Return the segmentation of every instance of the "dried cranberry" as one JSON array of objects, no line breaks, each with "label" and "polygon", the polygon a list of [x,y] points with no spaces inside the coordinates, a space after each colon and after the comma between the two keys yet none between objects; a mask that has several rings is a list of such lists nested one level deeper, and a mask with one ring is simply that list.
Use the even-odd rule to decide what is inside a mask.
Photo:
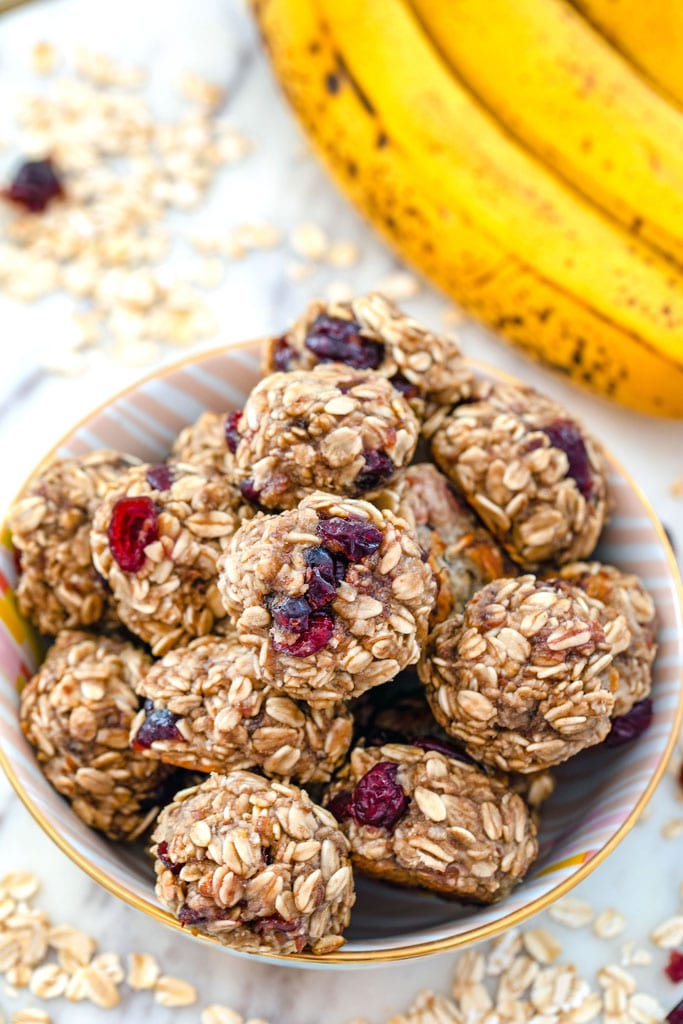
[{"label": "dried cranberry", "polygon": [[145,562],[145,547],[157,540],[159,533],[157,507],[149,497],[120,498],[114,505],[108,531],[108,539],[111,552],[118,565],[126,572],[137,572]]},{"label": "dried cranberry", "polygon": [[12,549],[13,558],[13,562],[15,570],[17,576],[21,576],[23,571],[22,562],[21,551],[16,547]]},{"label": "dried cranberry", "polygon": [[277,914],[269,917],[263,917],[255,919],[253,923],[253,930],[258,934],[266,934],[273,931],[285,933],[290,933],[299,929],[299,919],[288,921]]},{"label": "dried cranberry", "polygon": [[175,875],[178,875],[185,864],[175,862],[168,856],[168,843],[165,841],[158,843],[156,855],[163,865]]},{"label": "dried cranberry", "polygon": [[617,747],[630,742],[640,736],[650,727],[653,716],[653,704],[651,698],[647,698],[634,704],[628,713],[613,719],[611,729],[604,742],[607,747]]},{"label": "dried cranberry", "polygon": [[681,1000],[667,1015],[665,1019],[670,1024],[683,1024],[683,1000]]},{"label": "dried cranberry", "polygon": [[132,742],[132,750],[148,750],[156,740],[183,740],[183,736],[177,728],[176,723],[179,717],[165,708],[146,710],[146,716],[135,737]]},{"label": "dried cranberry", "polygon": [[568,475],[574,479],[580,492],[587,501],[591,497],[594,485],[594,479],[585,444],[579,428],[572,420],[560,419],[545,427],[543,431],[550,440],[553,446],[565,452],[569,461]]},{"label": "dried cranberry", "polygon": [[364,455],[365,467],[358,475],[356,479],[356,488],[360,493],[377,488],[389,480],[396,470],[391,458],[384,452],[379,450],[365,450]]},{"label": "dried cranberry", "polygon": [[227,446],[231,453],[235,453],[241,438],[237,428],[242,415],[242,411],[238,410],[228,414],[226,418],[224,431]]},{"label": "dried cranberry", "polygon": [[293,643],[286,644],[273,638],[273,646],[276,651],[298,657],[306,657],[316,653],[327,645],[334,632],[334,620],[329,612],[322,609],[311,613],[307,627]]},{"label": "dried cranberry", "polygon": [[291,366],[293,351],[288,342],[287,336],[283,335],[276,340],[273,353],[273,358],[276,370],[283,372],[288,372]]},{"label": "dried cranberry", "polygon": [[326,519],[321,519],[318,524],[317,533],[323,541],[326,548],[331,551],[341,553],[351,562],[358,562],[378,550],[382,542],[383,536],[382,532],[367,521],[353,517],[346,519],[339,517],[333,517]]},{"label": "dried cranberry", "polygon": [[178,919],[183,926],[187,925],[191,926],[224,919],[230,916],[231,911],[230,908],[222,908],[217,905],[212,906],[208,905],[199,910],[191,908],[187,903],[182,905],[178,913]]},{"label": "dried cranberry", "polygon": [[52,161],[48,158],[43,160],[27,161],[20,166],[9,187],[4,193],[7,199],[31,212],[38,213],[43,211],[53,199],[64,195],[63,187]]},{"label": "dried cranberry", "polygon": [[317,356],[321,362],[340,362],[356,369],[376,369],[380,364],[384,354],[384,345],[361,335],[361,327],[356,321],[320,314],[311,325],[305,340],[306,347]]},{"label": "dried cranberry", "polygon": [[268,848],[262,847],[261,850],[261,855],[262,861],[267,867],[273,863],[273,858]]},{"label": "dried cranberry", "polygon": [[427,736],[412,740],[411,744],[421,749],[428,751],[434,751],[442,754],[445,756],[456,759],[468,764],[476,764],[473,758],[466,754],[455,746],[437,737]]},{"label": "dried cranberry", "polygon": [[260,491],[256,489],[253,479],[249,478],[240,484],[240,490],[244,498],[251,503],[258,506],[260,502]]},{"label": "dried cranberry", "polygon": [[345,577],[347,569],[347,560],[341,552],[332,552],[323,546],[319,546],[305,550],[304,558],[307,566],[317,569],[323,578],[338,585]]},{"label": "dried cranberry", "polygon": [[170,468],[166,463],[156,464],[148,466],[146,473],[146,479],[150,486],[159,491],[166,491],[170,489],[173,481],[173,476]]},{"label": "dried cranberry", "polygon": [[683,980],[683,955],[675,950],[670,953],[669,961],[664,970],[671,981],[675,983]]},{"label": "dried cranberry", "polygon": [[416,385],[411,382],[401,374],[396,374],[390,378],[390,382],[396,390],[400,392],[405,398],[413,398],[418,396],[419,390]]},{"label": "dried cranberry", "polygon": [[270,608],[272,617],[275,624],[282,629],[299,634],[303,633],[308,627],[311,607],[305,597],[289,597],[272,603]]},{"label": "dried cranberry", "polygon": [[311,608],[316,609],[324,607],[332,602],[336,596],[336,585],[332,582],[328,581],[317,568],[308,568],[306,575],[306,581],[308,586],[307,595]]},{"label": "dried cranberry", "polygon": [[352,798],[353,816],[359,824],[392,829],[408,809],[408,799],[397,781],[398,765],[390,762],[380,762],[375,765],[360,779],[353,792]]},{"label": "dried cranberry", "polygon": [[353,796],[351,792],[346,790],[338,793],[327,803],[327,808],[339,822],[353,817]]}]

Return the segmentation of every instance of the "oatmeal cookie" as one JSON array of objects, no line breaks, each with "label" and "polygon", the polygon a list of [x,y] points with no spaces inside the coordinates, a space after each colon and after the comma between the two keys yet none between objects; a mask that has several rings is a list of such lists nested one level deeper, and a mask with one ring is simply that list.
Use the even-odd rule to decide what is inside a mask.
[{"label": "oatmeal cookie", "polygon": [[20,714],[22,729],[33,747],[42,770],[53,787],[68,799],[75,813],[89,826],[103,832],[109,839],[133,841],[153,822],[167,797],[165,782],[173,771],[169,767],[131,751],[128,744],[129,730],[139,706],[136,688],[150,664],[148,656],[130,643],[77,631],[62,631],[49,651],[43,665],[22,692]]},{"label": "oatmeal cookie", "polygon": [[463,614],[438,625],[430,637],[418,670],[435,716],[448,733],[461,740],[473,759],[502,769],[526,773],[546,769],[603,740],[610,729],[618,677],[612,660],[629,646],[630,634],[623,614],[605,623],[604,606],[567,582],[554,580],[543,581],[529,575],[492,582],[471,599]]},{"label": "oatmeal cookie", "polygon": [[393,677],[400,669],[417,661],[436,592],[430,568],[423,562],[415,534],[404,521],[365,502],[317,492],[302,501],[298,508],[273,516],[259,516],[242,526],[232,539],[220,563],[219,590],[244,645],[257,649],[259,667],[266,682],[318,707],[357,695]]},{"label": "oatmeal cookie", "polygon": [[537,855],[536,830],[524,801],[499,778],[486,774],[478,766],[410,745],[389,744],[378,748],[354,748],[349,762],[326,792],[325,805],[332,811],[349,840],[353,867],[362,873],[410,887],[422,887],[466,901],[489,903],[502,899],[522,878]]},{"label": "oatmeal cookie", "polygon": [[613,667],[618,673],[618,679],[613,716],[619,717],[628,713],[635,704],[649,696],[652,680],[652,667],[656,654],[656,627],[654,602],[637,576],[622,572],[615,567],[597,562],[584,563],[573,563],[564,567],[556,575],[580,588],[591,597],[603,603],[606,609],[606,622],[623,614],[631,634],[629,647],[614,658]]},{"label": "oatmeal cookie", "polygon": [[130,470],[108,494],[95,513],[90,540],[95,566],[110,585],[118,616],[130,630],[152,646],[152,653],[158,656],[196,636],[211,633],[226,615],[217,591],[217,561],[242,518],[242,501],[237,489],[222,476],[204,474],[200,469],[184,464],[158,466],[141,465]]},{"label": "oatmeal cookie", "polygon": [[380,491],[413,456],[418,436],[418,422],[406,401],[385,378],[371,370],[359,371],[336,364],[305,371],[271,374],[253,389],[236,424],[238,439],[235,456],[235,476],[245,497],[269,511],[295,507],[300,499],[318,489],[353,497],[370,496]]},{"label": "oatmeal cookie", "polygon": [[16,594],[20,611],[43,633],[55,636],[61,629],[95,625],[107,614],[111,620],[116,619],[109,605],[107,588],[92,564],[89,540],[92,515],[104,494],[137,460],[114,451],[100,450],[79,458],[62,459],[52,463],[35,476],[24,493],[9,510],[8,524],[19,559],[20,573]]},{"label": "oatmeal cookie", "polygon": [[231,478],[234,471],[234,453],[236,449],[237,439],[235,424],[241,413],[217,413],[206,410],[195,423],[184,428],[179,434],[173,444],[171,458],[182,463],[187,463],[202,470],[207,476],[216,473],[224,474]]},{"label": "oatmeal cookie", "polygon": [[401,475],[393,488],[397,492],[400,512],[407,518],[406,510],[415,523],[419,543],[428,556],[437,581],[437,598],[430,625],[434,625],[453,614],[462,612],[467,601],[486,584],[497,578],[516,575],[518,570],[488,530],[478,520],[469,507],[454,491],[447,478],[432,463],[420,463],[409,466]]},{"label": "oatmeal cookie", "polygon": [[605,467],[600,447],[563,408],[530,388],[486,381],[475,384],[471,401],[455,408],[445,417],[431,439],[435,459],[512,558],[524,568],[534,570],[544,561],[561,564],[591,555],[604,524],[607,508],[607,491]]},{"label": "oatmeal cookie", "polygon": [[292,953],[309,950],[315,954],[329,953],[343,945],[342,931],[348,924],[355,897],[347,841],[330,813],[312,802],[308,795],[295,786],[267,780],[246,771],[234,771],[227,775],[212,775],[197,787],[182,791],[160,814],[153,836],[158,898],[184,925],[242,951]]},{"label": "oatmeal cookie", "polygon": [[146,699],[145,709],[140,711],[131,730],[132,746],[168,763],[202,772],[221,772],[258,767],[270,776],[291,778],[303,783],[328,781],[333,770],[343,761],[352,740],[352,717],[343,704],[315,710],[264,683],[259,670],[257,649],[244,646],[233,633],[223,637],[208,636],[196,639],[187,647],[173,649],[154,665],[138,685],[138,693]]},{"label": "oatmeal cookie", "polygon": [[265,352],[265,372],[301,370],[309,370],[321,363],[338,362],[359,370],[372,369],[390,380],[394,387],[404,395],[419,418],[424,418],[435,407],[452,405],[468,395],[472,384],[472,374],[453,339],[433,332],[399,310],[393,303],[376,292],[345,302],[334,303],[317,300],[310,303],[306,311],[283,336],[271,340]]}]

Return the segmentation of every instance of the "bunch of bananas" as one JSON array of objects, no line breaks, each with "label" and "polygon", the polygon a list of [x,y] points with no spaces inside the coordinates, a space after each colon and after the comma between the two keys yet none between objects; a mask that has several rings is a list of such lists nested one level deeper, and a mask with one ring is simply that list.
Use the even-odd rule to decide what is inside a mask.
[{"label": "bunch of bananas", "polygon": [[403,254],[470,311],[523,349],[592,389],[641,411],[683,418],[683,3],[673,0],[485,0],[251,0],[280,82],[325,162],[355,203]]}]

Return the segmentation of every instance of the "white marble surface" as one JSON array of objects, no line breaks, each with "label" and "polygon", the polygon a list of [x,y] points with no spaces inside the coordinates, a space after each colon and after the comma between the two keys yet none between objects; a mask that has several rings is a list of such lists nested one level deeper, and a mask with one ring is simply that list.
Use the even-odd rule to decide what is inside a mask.
[{"label": "white marble surface", "polygon": [[[213,192],[205,214],[207,225],[218,216],[225,225],[268,220],[286,231],[304,219],[319,222],[334,239],[355,241],[362,247],[363,261],[346,273],[321,268],[304,284],[291,284],[286,272],[293,255],[285,247],[231,265],[224,285],[210,299],[221,321],[221,332],[211,345],[278,330],[310,297],[341,278],[360,291],[373,285],[396,266],[396,261],[346,203],[307,152],[302,136],[275,88],[249,17],[237,0],[121,0],[111,5],[87,0],[45,0],[0,18],[0,137],[11,144],[0,156],[5,167],[19,153],[10,114],[19,94],[34,86],[28,56],[32,43],[45,37],[66,50],[85,44],[150,68],[153,100],[160,113],[172,114],[179,105],[173,89],[182,70],[189,67],[228,86],[227,114],[255,143],[253,155],[243,164],[228,171]],[[215,1000],[233,1005],[247,1016],[266,1017],[276,1024],[341,1024],[360,1014],[374,1024],[406,1005],[421,986],[446,987],[454,956],[448,955],[369,971],[306,971],[256,964],[167,931],[101,891],[43,836],[4,780],[0,778],[0,872],[19,866],[35,869],[45,881],[43,901],[57,920],[75,922],[98,937],[102,949],[155,951],[167,971],[195,981],[201,992],[202,1005]],[[51,350],[62,343],[61,320],[69,312],[63,298],[24,307],[0,295],[3,345],[0,381],[0,506],[5,507],[32,466],[75,420],[142,373],[113,363],[104,353],[95,353],[83,375],[57,378],[41,369]],[[629,938],[643,944],[652,925],[680,908],[682,840],[665,841],[659,833],[663,822],[683,814],[672,778],[666,777],[652,801],[650,814],[576,892],[599,908],[618,906],[628,915],[628,933],[610,944],[557,928],[568,956],[588,971],[617,956],[619,944]],[[521,376],[571,406],[609,446],[643,487],[683,550],[683,502],[667,493],[673,477],[683,475],[683,425],[646,418],[580,393],[559,378],[533,366],[479,328],[470,325],[462,331],[465,351]],[[120,1009],[108,1012],[58,1001],[52,1008],[55,1022],[138,1021],[199,1022],[199,1008],[169,1011],[155,1005],[148,994],[128,993]],[[669,1009],[683,993],[662,976],[663,954],[656,950],[652,968],[633,968],[641,983]],[[426,285],[406,306],[438,327],[446,300]],[[31,999],[12,1000],[0,991],[0,1009],[8,1013]]]}]

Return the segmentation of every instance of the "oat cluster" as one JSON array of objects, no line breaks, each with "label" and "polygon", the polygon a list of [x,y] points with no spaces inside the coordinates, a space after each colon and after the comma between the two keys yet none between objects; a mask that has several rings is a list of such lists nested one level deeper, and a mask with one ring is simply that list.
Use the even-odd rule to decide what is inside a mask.
[{"label": "oat cluster", "polygon": [[[86,823],[114,839],[135,839],[152,831],[158,898],[187,927],[245,951],[324,954],[340,947],[355,898],[354,872],[467,901],[494,902],[521,881],[537,854],[536,831],[556,782],[549,769],[603,740],[611,747],[634,741],[652,720],[651,677],[656,648],[654,606],[640,580],[613,567],[573,559],[591,556],[606,513],[606,481],[599,449],[567,412],[529,389],[474,381],[456,348],[376,295],[311,306],[291,330],[269,343],[266,360],[271,373],[257,384],[241,410],[207,410],[177,436],[166,461],[152,465],[116,452],[97,452],[42,468],[9,513],[19,568],[18,598],[23,613],[54,642],[42,667],[21,696],[22,726],[48,779]],[[295,244],[325,258],[328,242],[309,230]],[[420,431],[431,443],[440,468],[414,459]],[[186,997],[160,977],[156,996],[169,1006]],[[661,831],[666,838],[681,835],[681,820],[672,819]],[[189,80],[190,93],[213,103],[199,81]],[[219,1007],[206,1007],[206,1023],[223,1024]],[[538,563],[539,575],[519,575]]]},{"label": "oat cluster", "polygon": [[591,555],[607,515],[605,466],[599,446],[563,408],[530,388],[486,381],[475,385],[470,402],[456,407],[441,419],[431,438],[435,460],[513,559],[523,567],[532,571],[545,561],[561,564]]},{"label": "oat cluster", "polygon": [[168,797],[164,784],[171,770],[134,752],[129,745],[129,732],[140,701],[135,690],[151,661],[143,652],[127,642],[76,631],[63,631],[50,649],[40,670],[22,692],[20,712],[22,729],[35,750],[44,773],[56,790],[68,799],[75,813],[87,824],[115,840],[134,840],[147,829]]},{"label": "oat cluster", "polygon": [[448,732],[462,741],[472,758],[505,770],[525,772],[546,769],[603,740],[609,732],[614,709],[618,674],[613,667],[614,657],[628,648],[631,636],[623,614],[604,622],[604,606],[571,584],[545,581],[530,575],[491,582],[470,601],[463,614],[441,624],[432,633],[419,669],[435,717]]},{"label": "oat cluster", "polygon": [[351,497],[371,497],[391,482],[412,457],[417,443],[418,423],[406,401],[386,379],[373,371],[354,370],[336,364],[311,370],[272,374],[260,381],[250,394],[237,425],[238,439],[235,455],[235,476],[243,488],[261,507],[269,509],[290,509],[314,490],[323,490]]},{"label": "oat cluster", "polygon": [[354,792],[375,766],[397,766],[392,776],[407,798],[406,809],[393,828],[386,829],[367,822],[362,811],[340,811],[342,828],[349,839],[353,864],[363,873],[413,887],[418,886],[468,901],[489,903],[504,897],[527,871],[537,854],[536,830],[524,799],[510,790],[506,780],[484,772],[480,767],[429,749],[394,743],[376,747],[355,747],[346,766],[326,793],[325,802],[333,810],[341,808],[341,798]]},{"label": "oat cluster", "polygon": [[370,368],[390,380],[407,399],[420,420],[426,419],[434,409],[454,404],[469,395],[472,383],[472,372],[452,339],[432,331],[404,313],[389,299],[377,291],[345,302],[312,301],[305,312],[285,334],[268,342],[264,363],[266,372],[300,370],[309,370],[321,363],[338,362],[358,368]]},{"label": "oat cluster", "polygon": [[162,811],[152,837],[159,898],[185,923],[204,933],[227,938],[231,946],[247,951],[300,952],[307,949],[320,954],[337,949],[342,943],[341,931],[347,926],[355,897],[347,842],[331,814],[312,802],[306,792],[294,786],[266,780],[252,773],[239,771],[227,777],[215,774],[198,786],[183,791]]},{"label": "oat cluster", "polygon": [[131,741],[135,747],[138,734],[144,738],[155,713],[168,712],[173,718],[174,735],[170,738],[152,739],[147,754],[173,765],[197,771],[227,773],[238,769],[261,768],[265,774],[276,778],[289,777],[301,783],[328,781],[334,769],[342,763],[351,743],[352,717],[341,703],[316,709],[291,697],[265,682],[258,666],[258,651],[241,643],[234,634],[221,637],[207,636],[196,639],[186,648],[175,648],[152,666],[138,685],[138,692],[145,700],[145,708],[140,710],[132,726]]}]

